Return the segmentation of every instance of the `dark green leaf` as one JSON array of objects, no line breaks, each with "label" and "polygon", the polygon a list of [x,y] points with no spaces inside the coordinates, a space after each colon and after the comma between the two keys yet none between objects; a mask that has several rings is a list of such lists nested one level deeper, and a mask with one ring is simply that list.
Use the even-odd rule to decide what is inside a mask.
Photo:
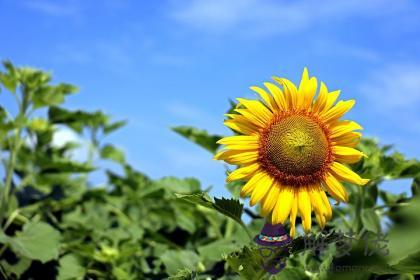
[{"label": "dark green leaf", "polygon": [[200,205],[208,208],[213,209],[226,216],[232,219],[241,224],[242,224],[241,218],[243,210],[243,204],[240,203],[239,200],[222,198],[222,199],[215,198],[215,202],[213,202],[209,196],[205,193],[197,193],[195,194],[175,194],[177,197],[192,203]]}]

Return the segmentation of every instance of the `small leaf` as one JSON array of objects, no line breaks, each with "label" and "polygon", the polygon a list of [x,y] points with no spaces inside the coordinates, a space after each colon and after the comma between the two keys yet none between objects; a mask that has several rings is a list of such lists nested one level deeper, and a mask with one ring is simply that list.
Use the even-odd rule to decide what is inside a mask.
[{"label": "small leaf", "polygon": [[40,164],[42,168],[42,174],[53,173],[62,173],[60,172],[68,173],[72,172],[77,173],[81,173],[90,172],[96,169],[90,165],[86,163],[81,163],[73,161],[65,160],[59,160],[61,161],[44,162]]},{"label": "small leaf", "polygon": [[30,222],[25,224],[22,231],[17,233],[16,236],[8,238],[8,242],[11,246],[14,252],[18,254],[34,260],[38,260],[44,263],[53,259],[57,259],[59,252],[59,245],[60,233],[48,224],[41,222]]},{"label": "small leaf", "polygon": [[200,259],[198,255],[192,251],[184,250],[178,250],[180,251],[172,250],[166,250],[160,257],[163,263],[167,270],[167,273],[171,275],[176,274],[178,270],[186,268],[190,270],[196,270],[197,266],[200,261]]},{"label": "small leaf", "polygon": [[104,133],[107,134],[108,134],[126,125],[127,123],[127,121],[123,120],[122,121],[118,121],[111,124],[107,125],[104,126]]},{"label": "small leaf", "polygon": [[366,209],[362,209],[362,222],[365,229],[372,232],[377,233],[381,232],[380,218],[379,217],[373,209],[368,209],[370,208]]},{"label": "small leaf", "polygon": [[221,199],[215,198],[215,208],[221,213],[231,218],[236,221],[241,223],[241,218],[243,211],[243,204],[240,203],[240,201],[232,198],[230,199],[226,199],[222,197]]},{"label": "small leaf", "polygon": [[241,218],[243,210],[243,204],[240,203],[239,200],[233,199],[227,199],[223,198],[221,199],[215,198],[215,202],[213,202],[207,193],[197,193],[195,194],[175,194],[177,197],[192,203],[197,204],[203,206],[207,208],[213,209],[226,216],[232,219],[241,224],[243,224]]},{"label": "small leaf", "polygon": [[216,143],[220,138],[221,140],[222,136],[216,135],[210,135],[207,131],[199,129],[193,127],[183,126],[179,126],[177,127],[173,127],[172,130],[181,135],[212,153],[215,153],[219,146],[220,145]]},{"label": "small leaf", "polygon": [[234,240],[236,239],[220,239],[202,246],[198,248],[198,251],[200,255],[201,256],[206,260],[213,261],[217,261],[221,260],[223,255],[227,255],[233,252],[238,249],[239,244]]},{"label": "small leaf", "polygon": [[30,266],[32,261],[30,259],[21,257],[17,263],[11,264],[9,263],[5,260],[0,261],[0,266],[3,267],[6,272],[11,278],[12,279],[16,279],[11,275],[13,275],[18,279],[20,279],[20,277]]},{"label": "small leaf", "polygon": [[84,279],[85,273],[85,268],[82,266],[78,257],[72,254],[68,254],[60,258],[59,265],[59,269],[58,280],[73,280]]},{"label": "small leaf", "polygon": [[239,274],[242,279],[253,279],[257,280],[262,278],[266,273],[264,270],[264,260],[263,255],[259,249],[249,247],[245,246],[240,251],[231,253],[226,257],[226,261],[232,270]]},{"label": "small leaf", "polygon": [[189,270],[191,269],[183,268],[185,269],[178,270],[178,272],[177,273],[173,275],[168,278],[170,280],[192,280],[197,279],[197,273],[194,271]]},{"label": "small leaf", "polygon": [[111,145],[105,145],[101,150],[101,152],[100,153],[102,158],[111,160],[116,162],[122,164],[125,162],[125,158],[124,153],[120,150]]}]

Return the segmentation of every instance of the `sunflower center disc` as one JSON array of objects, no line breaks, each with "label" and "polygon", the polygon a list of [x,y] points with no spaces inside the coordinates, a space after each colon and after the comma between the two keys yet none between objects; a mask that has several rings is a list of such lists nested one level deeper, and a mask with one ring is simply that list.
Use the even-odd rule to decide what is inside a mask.
[{"label": "sunflower center disc", "polygon": [[322,129],[317,122],[306,116],[294,115],[281,119],[272,125],[270,130],[267,135],[266,142],[266,154],[267,158],[277,169],[283,173],[297,176],[313,174],[321,170],[328,157],[329,150],[327,137]]}]

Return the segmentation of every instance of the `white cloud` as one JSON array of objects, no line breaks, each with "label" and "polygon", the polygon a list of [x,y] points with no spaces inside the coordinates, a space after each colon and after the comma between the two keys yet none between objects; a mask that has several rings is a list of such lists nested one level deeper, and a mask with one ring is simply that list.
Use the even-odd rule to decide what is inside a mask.
[{"label": "white cloud", "polygon": [[52,143],[53,146],[58,148],[62,147],[68,143],[74,143],[79,145],[79,147],[75,148],[68,156],[74,160],[81,161],[87,161],[88,149],[89,143],[73,131],[71,129],[63,127],[58,127],[53,136]]},{"label": "white cloud", "polygon": [[378,110],[385,112],[393,112],[393,114],[399,111],[405,114],[409,111],[417,112],[420,102],[420,64],[405,63],[398,63],[389,65],[377,70],[370,75],[367,81],[366,80],[359,90],[364,94],[364,98],[370,101],[372,105],[376,106]]},{"label": "white cloud", "polygon": [[[354,16],[367,16],[371,17],[393,15],[397,12],[405,12],[405,17],[411,17],[412,6],[413,2],[409,0],[405,1],[377,0],[366,1],[362,0],[340,0],[318,1],[313,0],[303,1],[248,0],[188,0],[184,1],[176,1],[173,7],[172,17],[179,22],[190,26],[190,27],[215,33],[232,33],[239,34],[251,36],[290,32],[311,27],[315,24],[322,22],[330,23],[333,20],[338,20]],[[392,21],[395,17],[386,19]]]}]

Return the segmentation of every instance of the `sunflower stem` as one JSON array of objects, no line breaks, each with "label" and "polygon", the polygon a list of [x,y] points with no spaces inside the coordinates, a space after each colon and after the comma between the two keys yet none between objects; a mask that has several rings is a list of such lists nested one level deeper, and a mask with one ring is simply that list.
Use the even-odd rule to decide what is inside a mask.
[{"label": "sunflower stem", "polygon": [[250,239],[250,243],[254,242],[253,241],[253,238],[247,227],[243,222],[242,220],[241,223],[239,223],[245,231],[249,238]]}]

